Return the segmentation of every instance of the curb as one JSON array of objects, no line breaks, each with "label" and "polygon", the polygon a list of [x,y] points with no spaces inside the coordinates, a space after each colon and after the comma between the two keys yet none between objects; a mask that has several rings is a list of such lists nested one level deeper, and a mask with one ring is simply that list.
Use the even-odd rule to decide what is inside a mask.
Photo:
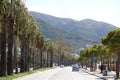
[{"label": "curb", "polygon": [[91,75],[93,75],[100,78],[100,79],[107,80],[109,79],[107,79],[102,77],[95,74],[89,72],[81,69],[83,71]]}]

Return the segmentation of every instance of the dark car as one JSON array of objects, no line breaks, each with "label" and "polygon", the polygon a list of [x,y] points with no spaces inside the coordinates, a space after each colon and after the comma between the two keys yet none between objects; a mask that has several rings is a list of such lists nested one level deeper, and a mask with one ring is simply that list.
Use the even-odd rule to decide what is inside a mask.
[{"label": "dark car", "polygon": [[72,71],[79,71],[80,66],[78,64],[74,64],[73,66],[72,64]]}]

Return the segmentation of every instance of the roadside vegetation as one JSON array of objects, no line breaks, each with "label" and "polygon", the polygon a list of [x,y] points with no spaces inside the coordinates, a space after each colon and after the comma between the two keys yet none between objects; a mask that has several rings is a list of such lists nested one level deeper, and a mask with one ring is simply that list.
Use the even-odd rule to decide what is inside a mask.
[{"label": "roadside vegetation", "polygon": [[[119,70],[120,60],[120,30],[118,27],[118,29],[110,31],[106,36],[101,39],[102,43],[103,44],[94,45],[90,47],[80,51],[80,55],[79,60],[81,62],[82,66],[86,66],[86,70],[88,66],[89,67],[91,68],[91,71],[94,71],[96,68],[95,69],[96,65],[94,67],[93,63],[101,62],[101,65],[103,65],[109,68],[107,69],[110,71],[116,71],[116,78],[119,78],[119,74],[120,68]],[[94,60],[93,57],[97,58]]]},{"label": "roadside vegetation", "polygon": [[32,70],[30,71],[17,74],[14,74],[7,76],[0,77],[0,80],[11,80],[16,78],[25,76],[31,74],[35,73],[35,72],[48,70],[50,69],[54,69],[56,67],[52,67],[48,68],[41,68],[36,70]]}]

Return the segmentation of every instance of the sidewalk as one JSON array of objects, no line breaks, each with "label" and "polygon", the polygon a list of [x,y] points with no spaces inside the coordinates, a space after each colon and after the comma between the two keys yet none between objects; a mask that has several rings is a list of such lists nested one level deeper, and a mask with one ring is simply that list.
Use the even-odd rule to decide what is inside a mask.
[{"label": "sidewalk", "polygon": [[108,80],[114,80],[115,74],[117,74],[113,71],[107,73],[109,74],[107,76],[103,76],[103,73],[99,73],[101,72],[98,68],[96,71],[92,72],[91,73],[89,67],[87,70],[83,69],[80,69],[83,71],[88,73],[92,75],[94,75],[103,79]]}]

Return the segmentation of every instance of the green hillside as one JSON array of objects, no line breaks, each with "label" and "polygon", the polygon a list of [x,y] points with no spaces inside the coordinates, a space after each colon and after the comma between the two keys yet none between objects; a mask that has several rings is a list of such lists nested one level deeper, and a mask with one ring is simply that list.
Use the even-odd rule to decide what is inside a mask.
[{"label": "green hillside", "polygon": [[85,19],[80,21],[75,20],[66,18],[60,18],[44,14],[35,12],[30,12],[31,15],[36,19],[40,26],[42,30],[44,36],[49,38],[53,39],[58,36],[60,36],[68,43],[75,48],[86,47],[87,44],[91,45],[93,44],[97,44],[101,42],[101,37],[107,34],[108,32],[109,31],[118,28],[112,25],[104,22],[100,22],[93,20],[89,19]]}]

